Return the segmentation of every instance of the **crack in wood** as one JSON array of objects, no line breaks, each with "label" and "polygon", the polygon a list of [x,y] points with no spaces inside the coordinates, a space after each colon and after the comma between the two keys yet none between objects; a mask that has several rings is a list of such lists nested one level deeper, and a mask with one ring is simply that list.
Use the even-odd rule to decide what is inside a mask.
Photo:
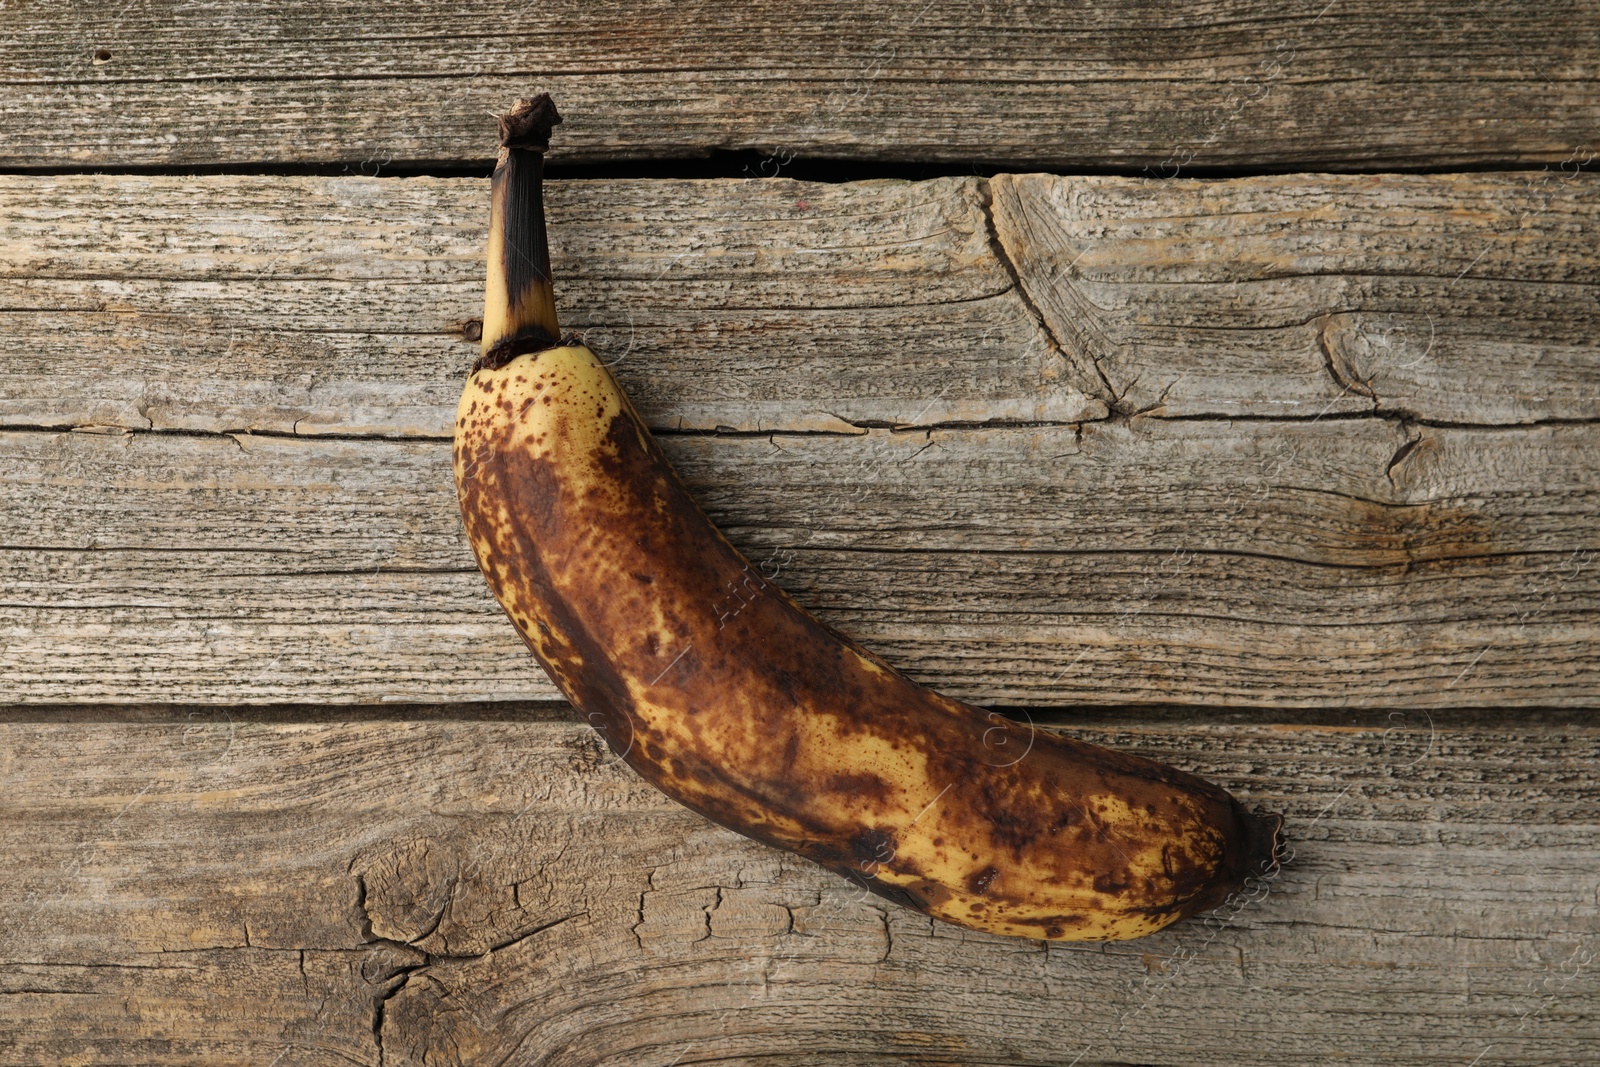
[{"label": "crack in wood", "polygon": [[1352,392],[1371,399],[1374,413],[1379,411],[1380,401],[1371,384],[1371,378],[1361,382],[1342,359],[1329,335],[1329,327],[1333,320],[1333,313],[1326,313],[1321,316],[1317,334],[1319,348],[1324,358],[1326,368],[1334,383],[1344,393]]},{"label": "crack in wood", "polygon": [[[1052,352],[1065,363],[1074,363],[1031,294],[1002,235],[994,207],[993,191],[989,179],[982,179],[979,184],[980,206],[992,253],[1011,280],[1012,286],[1030,317],[1047,342]],[[1099,398],[1113,414],[1122,400],[1107,376],[1099,355],[1091,351],[1086,353],[1106,393]]]},{"label": "crack in wood", "polygon": [[[428,978],[427,970],[444,964],[467,964],[484,961],[498,953],[509,951],[537,937],[572,921],[591,917],[589,910],[577,911],[493,942],[483,952],[471,953],[436,952],[423,949],[417,944],[435,933],[449,908],[450,893],[429,927],[406,942],[375,935],[368,905],[369,891],[365,873],[353,870],[357,860],[353,858],[350,863],[356,889],[354,905],[358,916],[358,928],[363,944],[388,947],[413,955],[411,962],[385,964],[377,972],[368,974],[363,964],[363,977],[376,988],[373,998],[370,1026],[380,1067],[386,1062],[385,1040],[384,1035],[390,1002],[406,990],[414,977]],[[304,979],[304,949],[300,949],[299,967]]]}]

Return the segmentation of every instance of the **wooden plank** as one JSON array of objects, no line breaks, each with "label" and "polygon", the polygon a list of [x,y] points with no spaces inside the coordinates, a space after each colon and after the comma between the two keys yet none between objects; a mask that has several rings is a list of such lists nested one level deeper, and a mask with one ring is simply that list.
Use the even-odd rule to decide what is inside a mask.
[{"label": "wooden plank", "polygon": [[[1079,424],[757,436],[665,434],[663,445],[715,522],[799,600],[920,679],[973,700],[1016,704],[1164,702],[1255,705],[1585,706],[1600,692],[1600,547],[1593,518],[1600,508],[1600,425],[1423,429],[1414,438],[1382,418],[1329,418],[1318,421],[1114,420]],[[331,702],[514,699],[554,694],[487,593],[460,531],[446,441],[298,437],[14,432],[0,435],[0,509],[8,525],[0,555],[0,669],[10,702]]]},{"label": "wooden plank", "polygon": [[1566,1064],[1583,1061],[1600,1037],[1594,867],[1600,859],[1600,729],[1573,717],[1509,728],[1492,717],[1358,714],[1342,724],[1080,716],[1078,735],[1190,767],[1289,817],[1295,859],[1255,897],[1137,943],[1052,946],[961,931],[862,896],[836,877],[714,827],[662,798],[602,749],[589,728],[529,707],[520,721],[267,722],[219,709],[136,723],[15,721],[1,725],[0,893],[9,902],[0,932],[0,1064],[536,1064],[654,1065],[756,1060],[785,1064],[1267,1064],[1325,1062]]},{"label": "wooden plank", "polygon": [[[1132,179],[1032,176],[834,185],[786,182],[554,182],[549,196],[562,317],[611,359],[653,426],[810,429],[990,421],[1074,422],[1118,413],[1305,418],[1370,411],[1402,419],[1495,425],[1600,416],[1599,178],[1538,182],[1523,174],[1447,176],[1306,177],[1153,184]],[[0,425],[444,436],[475,346],[459,342],[463,324],[481,312],[484,187],[478,180],[275,178],[0,178]],[[95,373],[62,376],[89,358]]]},{"label": "wooden plank", "polygon": [[326,163],[375,168],[394,163],[485,163],[491,152],[492,114],[534,89],[550,89],[570,116],[553,158],[572,161],[696,156],[719,150],[755,149],[774,170],[795,155],[868,160],[977,161],[1016,166],[1116,166],[1168,174],[1198,166],[1352,167],[1579,161],[1593,156],[1600,11],[1593,0],[1559,0],[1531,9],[1488,9],[1467,0],[1298,4],[1280,0],[1217,0],[1175,8],[1126,1],[1079,6],[1045,2],[901,4],[839,0],[801,5],[610,3],[406,0],[386,7],[383,18],[333,1],[217,6],[130,0],[113,8],[24,0],[10,4],[0,54],[10,99],[0,114],[0,164],[10,167]]}]

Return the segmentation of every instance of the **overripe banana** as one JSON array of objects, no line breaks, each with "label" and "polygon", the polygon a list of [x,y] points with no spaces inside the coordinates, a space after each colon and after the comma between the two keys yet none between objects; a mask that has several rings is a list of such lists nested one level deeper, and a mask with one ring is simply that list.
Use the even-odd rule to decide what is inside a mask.
[{"label": "overripe banana", "polygon": [[[1248,813],[1224,790],[1180,770],[1014,723],[923,688],[809,614],[734,549],[697,506],[605,365],[583,344],[559,337],[542,206],[543,153],[559,116],[546,96],[520,102],[501,122],[502,147],[493,180],[482,356],[464,389],[455,426],[455,472],[466,531],[488,584],[551,679],[639,774],[677,801],[742,834],[807,857],[888,899],[959,925],[1029,938],[1110,940],[1137,937],[1223,902],[1246,878],[1275,864],[1280,818]],[[739,596],[739,611],[725,610],[730,589]]]}]

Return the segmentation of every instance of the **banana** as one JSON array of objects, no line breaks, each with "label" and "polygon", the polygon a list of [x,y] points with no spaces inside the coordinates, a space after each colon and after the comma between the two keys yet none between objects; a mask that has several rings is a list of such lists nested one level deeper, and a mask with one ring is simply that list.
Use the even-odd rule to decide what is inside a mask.
[{"label": "banana", "polygon": [[454,466],[465,530],[489,586],[550,678],[628,764],[662,792],[725,827],[812,860],[884,898],[959,926],[1036,939],[1107,940],[1140,937],[1217,904],[1278,861],[1280,817],[1252,814],[1221,788],[1174,768],[1022,725],[923,688],[808,613],[732,547],[698,507],[604,363],[581,342],[560,339],[542,207],[543,153],[559,116],[547,95],[518,103],[501,121],[502,149],[493,180],[482,356],[464,388],[455,425]]}]

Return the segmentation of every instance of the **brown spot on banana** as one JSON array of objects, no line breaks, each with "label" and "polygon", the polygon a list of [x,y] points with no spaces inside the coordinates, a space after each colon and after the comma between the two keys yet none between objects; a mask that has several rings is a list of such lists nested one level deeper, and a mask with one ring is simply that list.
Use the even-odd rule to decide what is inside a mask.
[{"label": "brown spot on banana", "polygon": [[[1213,906],[1276,862],[1280,818],[1249,814],[1225,790],[1177,769],[1018,724],[924,689],[809,614],[735,550],[696,505],[603,362],[581,343],[538,344],[536,338],[559,336],[552,303],[526,297],[529,287],[548,286],[548,269],[516,275],[491,255],[481,361],[463,392],[455,429],[455,469],[465,528],[488,584],[551,679],[635,770],[668,795],[726,827],[813,860],[881,896],[958,925],[1031,938],[1114,939],[1138,937]],[[492,233],[530,224],[501,206],[539,199],[502,183],[540,181],[540,168],[503,162],[491,211]],[[539,232],[500,233],[492,249],[543,244]],[[526,113],[554,116],[538,102],[520,105]]]}]

